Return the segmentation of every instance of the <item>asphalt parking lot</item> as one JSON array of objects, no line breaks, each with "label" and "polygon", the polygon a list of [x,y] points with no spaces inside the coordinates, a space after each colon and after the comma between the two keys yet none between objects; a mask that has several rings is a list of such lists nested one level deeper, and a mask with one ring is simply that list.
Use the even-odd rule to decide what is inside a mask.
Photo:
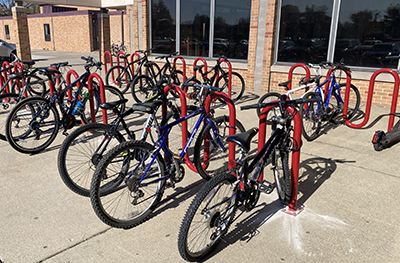
[{"label": "asphalt parking lot", "polygon": [[[400,144],[379,152],[374,150],[371,141],[374,131],[387,129],[389,108],[373,107],[369,124],[363,129],[352,129],[344,125],[327,125],[319,138],[312,142],[303,141],[300,158],[298,205],[304,207],[303,211],[295,217],[284,213],[275,191],[269,195],[262,194],[256,208],[250,212],[244,213],[232,225],[228,234],[206,261],[211,262],[230,262],[234,261],[265,262],[400,262],[400,230],[399,223],[400,206],[396,201],[400,191],[399,163],[396,156],[400,156]],[[54,143],[43,152],[35,155],[27,155],[16,152],[4,141],[0,141],[0,153],[2,157],[0,172],[0,263],[23,262],[183,262],[177,248],[178,231],[184,215],[193,197],[204,182],[199,175],[187,169],[185,177],[175,188],[166,190],[161,203],[149,220],[134,228],[126,230],[110,228],[96,217],[89,199],[75,194],[64,185],[57,171],[57,156],[60,145],[65,137],[60,133]],[[83,69],[82,55],[98,56],[97,52],[80,54],[67,52],[33,51],[33,58],[40,59],[37,66],[45,66],[56,61],[69,61],[78,73]],[[248,130],[259,125],[255,110],[242,111],[237,107],[237,117]],[[262,94],[247,91],[238,106],[255,103]],[[218,108],[215,114],[229,114],[227,108]],[[252,150],[256,148],[257,136],[255,138]],[[360,111],[359,118],[364,117]]]}]

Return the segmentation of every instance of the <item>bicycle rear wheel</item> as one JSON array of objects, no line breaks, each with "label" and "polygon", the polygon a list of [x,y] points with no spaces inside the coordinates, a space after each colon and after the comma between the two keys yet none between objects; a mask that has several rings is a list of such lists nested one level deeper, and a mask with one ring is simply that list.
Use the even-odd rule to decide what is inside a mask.
[{"label": "bicycle rear wheel", "polygon": [[180,254],[185,260],[192,261],[199,261],[209,254],[217,245],[226,233],[234,218],[237,209],[236,204],[236,188],[231,186],[237,179],[231,173],[224,173],[213,178],[204,185],[195,196],[186,213],[181,225],[178,238],[178,247]]},{"label": "bicycle rear wheel", "polygon": [[[302,133],[304,137],[307,141],[311,141],[317,138],[319,134],[321,126],[322,106],[319,102],[313,102],[301,105],[300,106],[300,115],[302,119]],[[319,93],[309,93],[303,98],[308,99],[319,98]]]},{"label": "bicycle rear wheel", "polygon": [[120,228],[131,228],[147,220],[156,207],[161,199],[165,185],[165,171],[164,162],[160,154],[154,157],[154,161],[151,163],[154,151],[154,147],[147,143],[142,141],[128,141],[121,144],[109,151],[99,164],[94,174],[90,190],[91,203],[98,217],[105,223],[113,227]]},{"label": "bicycle rear wheel", "polygon": [[[231,99],[235,102],[239,100],[243,95],[245,90],[245,82],[243,78],[240,74],[236,72],[232,72],[231,79]],[[225,85],[224,91],[227,95],[228,93],[228,84],[226,80],[228,80],[228,73],[225,73],[218,78],[216,82],[216,87],[221,87]],[[221,99],[218,99],[222,102],[225,103],[225,101]]]},{"label": "bicycle rear wheel", "polygon": [[[343,103],[337,93],[336,89],[334,89],[331,98],[330,96],[330,101],[328,110],[328,114],[330,114],[330,121],[336,124],[340,124],[344,123],[343,116],[344,103],[345,97],[345,93],[346,83],[341,83],[339,86],[341,97],[343,99]],[[353,118],[357,112],[359,108],[361,99],[359,91],[355,85],[351,84],[350,88],[349,101],[347,116],[349,120]]]},{"label": "bicycle rear wheel", "polygon": [[[211,126],[208,122],[203,128],[196,141],[194,152],[194,164],[199,174],[206,180],[208,180],[218,174],[228,171],[229,157],[228,143],[226,139],[229,135],[229,117],[225,115],[216,118],[214,121],[214,127],[217,133],[219,139],[225,147],[226,151],[222,151],[221,147],[218,142],[216,137],[215,137]],[[240,133],[245,131],[243,125],[236,119],[236,129],[235,133]],[[236,152],[239,152],[238,147],[236,147]]]},{"label": "bicycle rear wheel", "polygon": [[127,91],[129,87],[129,83],[132,81],[132,77],[128,70],[125,67],[117,65],[118,66],[114,66],[107,71],[105,79],[106,85],[111,85],[116,86],[123,94]]},{"label": "bicycle rear wheel", "polygon": [[145,75],[139,75],[132,81],[130,85],[132,96],[135,101],[139,103],[143,102],[147,99],[154,95],[155,89],[155,85],[151,78]]},{"label": "bicycle rear wheel", "polygon": [[6,141],[6,135],[5,128],[6,120],[9,114],[14,107],[15,107],[19,100],[19,95],[11,93],[0,94],[0,139]]},{"label": "bicycle rear wheel", "polygon": [[15,106],[8,116],[6,123],[6,136],[7,140],[14,149],[22,153],[37,153],[43,150],[53,142],[57,135],[60,124],[59,114],[57,110],[47,99],[39,97],[32,97],[21,101]]},{"label": "bicycle rear wheel", "polygon": [[57,165],[59,173],[63,181],[69,189],[78,194],[84,196],[89,196],[90,186],[94,171],[101,160],[106,154],[108,150],[116,146],[125,141],[124,137],[117,131],[114,137],[110,138],[109,133],[111,126],[99,123],[91,123],[80,127],[70,134],[63,142],[58,154]]}]

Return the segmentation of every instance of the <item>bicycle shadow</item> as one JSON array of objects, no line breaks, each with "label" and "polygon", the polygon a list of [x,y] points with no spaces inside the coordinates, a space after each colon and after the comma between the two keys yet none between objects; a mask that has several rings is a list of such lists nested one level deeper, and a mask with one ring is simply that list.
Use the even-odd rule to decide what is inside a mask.
[{"label": "bicycle shadow", "polygon": [[[249,215],[242,211],[242,214],[238,215],[239,211],[237,211],[237,216],[240,221],[237,221],[233,223],[228,233],[212,253],[200,262],[206,261],[214,256],[229,246],[239,241],[248,243],[256,236],[261,233],[260,228],[284,207],[277,197],[277,199],[269,203],[264,202],[256,206]],[[311,158],[301,162],[299,168],[299,183],[298,187],[299,191],[299,196],[297,203],[298,207],[302,206],[323,183],[330,178],[335,171],[337,167],[336,163],[352,162],[353,161],[336,160],[325,158]],[[244,215],[246,215],[244,218],[240,219]]]}]

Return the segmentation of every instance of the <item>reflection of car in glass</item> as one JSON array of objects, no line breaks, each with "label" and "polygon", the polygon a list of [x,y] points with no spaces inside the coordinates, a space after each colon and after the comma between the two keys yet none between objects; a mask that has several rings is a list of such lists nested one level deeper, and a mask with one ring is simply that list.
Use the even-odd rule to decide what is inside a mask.
[{"label": "reflection of car in glass", "polygon": [[156,37],[153,41],[153,48],[155,48],[155,53],[161,53],[168,54],[174,52],[176,48],[175,41],[174,39],[165,37]]},{"label": "reflection of car in glass", "polygon": [[248,41],[247,39],[243,39],[241,40],[235,44],[234,49],[234,54],[233,58],[242,59],[247,59],[248,49]]},{"label": "reflection of car in glass", "polygon": [[12,58],[11,56],[12,52],[15,56],[16,53],[16,45],[14,44],[7,43],[7,42],[0,39],[0,56],[3,57],[8,60],[14,60],[14,55]]},{"label": "reflection of car in glass", "polygon": [[278,57],[279,61],[300,62],[307,63],[305,62],[317,63],[326,60],[327,46],[324,40],[320,39],[296,39],[298,40],[293,40],[294,44],[292,46],[290,42],[285,42],[288,46],[282,49],[279,47]]},{"label": "reflection of car in glass", "polygon": [[[395,57],[400,55],[400,44],[391,42],[389,43],[377,43],[369,50],[368,50],[363,54],[362,59],[363,63],[367,64],[368,65],[376,65],[380,66],[385,65],[383,66],[397,65],[398,60],[399,59]],[[392,56],[395,58],[390,58],[390,56]]]}]

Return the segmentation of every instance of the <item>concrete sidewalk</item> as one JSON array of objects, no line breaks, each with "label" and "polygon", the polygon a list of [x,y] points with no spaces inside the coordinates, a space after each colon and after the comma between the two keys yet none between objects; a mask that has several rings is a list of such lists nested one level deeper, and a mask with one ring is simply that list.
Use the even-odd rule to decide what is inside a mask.
[{"label": "concrete sidewalk", "polygon": [[[206,261],[211,262],[228,262],[245,260],[254,262],[400,262],[400,229],[398,222],[400,207],[395,200],[400,190],[400,178],[397,158],[400,154],[400,144],[379,152],[374,151],[371,141],[374,131],[380,129],[386,131],[389,117],[385,116],[371,127],[355,130],[343,125],[325,127],[323,134],[313,142],[303,141],[301,152],[298,204],[304,206],[304,211],[295,217],[283,213],[275,191],[269,195],[262,194],[257,207],[250,212],[242,214],[232,226],[226,237]],[[187,168],[185,178],[174,189],[166,189],[161,203],[149,221],[129,230],[113,229],[102,223],[95,215],[89,199],[75,194],[64,185],[57,171],[57,156],[59,147],[65,137],[60,133],[54,143],[44,152],[30,156],[17,153],[5,141],[0,141],[0,153],[2,157],[0,172],[0,262],[183,262],[177,250],[177,237],[183,217],[193,197],[204,182],[199,175],[192,172]],[[237,117],[247,129],[258,126],[256,110],[238,111]],[[262,94],[247,91],[238,106],[255,103]],[[389,112],[389,108],[373,107],[370,123]],[[72,54],[50,58],[53,53],[47,52],[36,56],[47,56],[48,62],[52,59],[67,60],[72,64]],[[272,181],[272,174],[266,168],[266,179]],[[228,114],[227,109],[218,109],[217,114]]]}]

